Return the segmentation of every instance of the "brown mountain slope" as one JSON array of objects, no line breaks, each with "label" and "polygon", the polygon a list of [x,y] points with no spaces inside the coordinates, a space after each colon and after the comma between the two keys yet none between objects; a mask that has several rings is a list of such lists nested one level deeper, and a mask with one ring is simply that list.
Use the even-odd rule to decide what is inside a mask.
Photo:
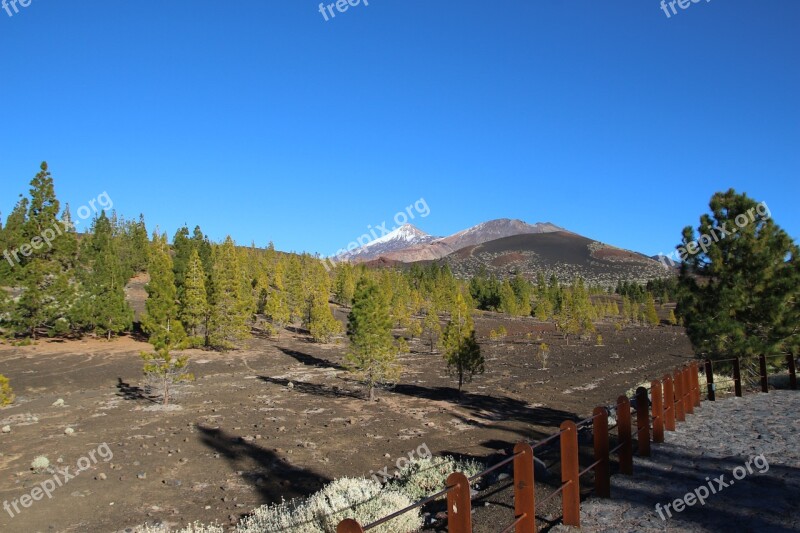
[{"label": "brown mountain slope", "polygon": [[643,281],[673,275],[659,263],[641,254],[617,248],[565,231],[553,232],[511,236],[464,248],[450,254],[443,259],[458,277],[470,277],[480,272],[481,268],[500,277],[506,277],[517,272],[532,280],[541,272],[547,277],[554,273],[562,282],[569,282],[580,275],[590,284],[615,285],[618,280]]}]

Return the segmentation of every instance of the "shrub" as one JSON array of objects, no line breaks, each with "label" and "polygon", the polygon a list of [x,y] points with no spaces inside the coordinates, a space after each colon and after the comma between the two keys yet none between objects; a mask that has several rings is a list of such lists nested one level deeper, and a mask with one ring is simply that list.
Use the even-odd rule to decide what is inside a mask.
[{"label": "shrub", "polygon": [[538,350],[537,357],[541,365],[542,369],[547,369],[547,362],[549,357],[550,351],[549,346],[545,343],[541,343]]},{"label": "shrub", "polygon": [[[377,481],[360,478],[341,478],[332,482],[306,500],[295,505],[285,502],[277,505],[263,506],[257,509],[240,523],[236,529],[237,533],[259,533],[265,531],[287,533],[335,533],[337,524],[345,518],[353,518],[363,525],[370,523],[412,504],[408,496],[391,488],[385,490]],[[387,523],[372,530],[378,533],[412,532],[418,530],[423,524],[418,509],[400,516]]]},{"label": "shrub", "polygon": [[[224,528],[214,525],[206,526],[196,522],[181,529],[172,531],[171,533],[224,533]],[[169,527],[164,525],[154,526],[143,525],[134,529],[134,533],[170,533]]]},{"label": "shrub", "polygon": [[1,374],[0,375],[0,407],[8,405],[14,402],[15,396],[11,387],[10,386],[8,378]]},{"label": "shrub", "polygon": [[413,459],[398,471],[397,479],[391,482],[390,486],[404,493],[413,503],[433,494],[445,488],[447,477],[454,472],[461,472],[470,477],[480,472],[484,467],[475,461],[460,461],[452,457],[422,457]]},{"label": "shrub", "polygon": [[39,473],[43,472],[50,466],[50,462],[48,458],[44,456],[38,456],[31,462],[31,468],[34,472]]}]

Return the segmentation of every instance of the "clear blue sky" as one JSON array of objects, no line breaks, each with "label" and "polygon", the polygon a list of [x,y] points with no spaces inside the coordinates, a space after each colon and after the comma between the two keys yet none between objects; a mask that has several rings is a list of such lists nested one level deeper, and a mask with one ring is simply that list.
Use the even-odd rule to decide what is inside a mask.
[{"label": "clear blue sky", "polygon": [[655,0],[575,1],[369,1],[325,22],[314,0],[162,1],[34,0],[11,17],[0,9],[0,209],[5,217],[44,159],[50,163],[59,197],[74,209],[106,190],[120,213],[131,218],[143,211],[150,230],[157,225],[171,236],[181,224],[199,225],[215,241],[230,233],[239,243],[263,245],[272,239],[279,249],[331,253],[423,196],[431,215],[414,221],[423,230],[442,236],[491,218],[505,217],[554,223],[595,239],[650,254],[672,250],[684,225],[696,223],[713,192],[733,187],[769,204],[774,217],[796,240],[800,235],[800,1],[715,0],[694,4],[668,19]]}]

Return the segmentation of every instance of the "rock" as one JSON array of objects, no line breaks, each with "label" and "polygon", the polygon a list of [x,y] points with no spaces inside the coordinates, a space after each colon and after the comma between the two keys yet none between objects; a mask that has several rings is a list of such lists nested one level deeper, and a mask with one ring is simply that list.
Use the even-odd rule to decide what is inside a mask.
[{"label": "rock", "polygon": [[166,479],[161,482],[167,486],[174,487],[179,487],[183,484],[180,480],[174,479]]},{"label": "rock", "polygon": [[69,436],[74,434],[75,432],[75,430],[73,428],[69,427],[67,427],[64,431],[65,434]]},{"label": "rock", "polygon": [[10,433],[11,431],[11,427],[8,425],[4,425],[0,431],[3,433]]},{"label": "rock", "polygon": [[95,478],[96,480],[103,481],[107,479],[107,475],[104,473],[99,473]]},{"label": "rock", "polygon": [[287,388],[292,389],[294,388],[294,383],[290,381],[290,382],[287,383]]},{"label": "rock", "polygon": [[137,478],[141,480],[146,479],[146,474],[145,472],[141,472],[137,474]]}]

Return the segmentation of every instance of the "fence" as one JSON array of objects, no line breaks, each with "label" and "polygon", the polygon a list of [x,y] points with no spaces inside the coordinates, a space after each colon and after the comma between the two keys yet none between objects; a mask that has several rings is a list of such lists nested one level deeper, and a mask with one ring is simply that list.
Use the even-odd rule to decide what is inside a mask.
[{"label": "fence", "polygon": [[[631,399],[624,395],[618,397],[615,408],[616,414],[617,445],[610,450],[609,427],[609,409],[604,406],[595,407],[592,416],[578,422],[567,420],[560,425],[559,431],[536,443],[518,442],[510,457],[469,478],[457,471],[449,475],[444,489],[410,506],[364,526],[352,519],[346,519],[338,524],[337,533],[363,533],[446,495],[448,532],[453,533],[472,533],[471,483],[513,462],[515,519],[500,532],[537,533],[534,469],[534,451],[558,438],[560,442],[561,486],[541,501],[539,506],[555,496],[561,495],[562,521],[564,525],[580,527],[580,478],[592,470],[594,474],[594,494],[602,498],[610,498],[611,455],[617,454],[619,472],[624,475],[633,475],[634,428],[637,454],[644,457],[650,456],[650,442],[664,442],[665,431],[674,431],[677,423],[685,421],[686,416],[701,406],[701,397],[698,362],[694,361],[687,365],[676,368],[674,372],[651,382],[649,399],[647,388],[639,387],[634,398],[636,405],[632,408]],[[592,424],[594,462],[581,470],[579,458],[578,429]],[[760,356],[759,361],[761,391],[768,392],[767,358],[779,356]],[[713,362],[706,360],[705,365],[708,387],[708,399],[714,402]],[[737,396],[742,396],[740,361],[736,358],[716,363],[733,362]],[[790,388],[797,389],[794,357],[788,356]],[[632,413],[636,415],[634,427]]]}]

